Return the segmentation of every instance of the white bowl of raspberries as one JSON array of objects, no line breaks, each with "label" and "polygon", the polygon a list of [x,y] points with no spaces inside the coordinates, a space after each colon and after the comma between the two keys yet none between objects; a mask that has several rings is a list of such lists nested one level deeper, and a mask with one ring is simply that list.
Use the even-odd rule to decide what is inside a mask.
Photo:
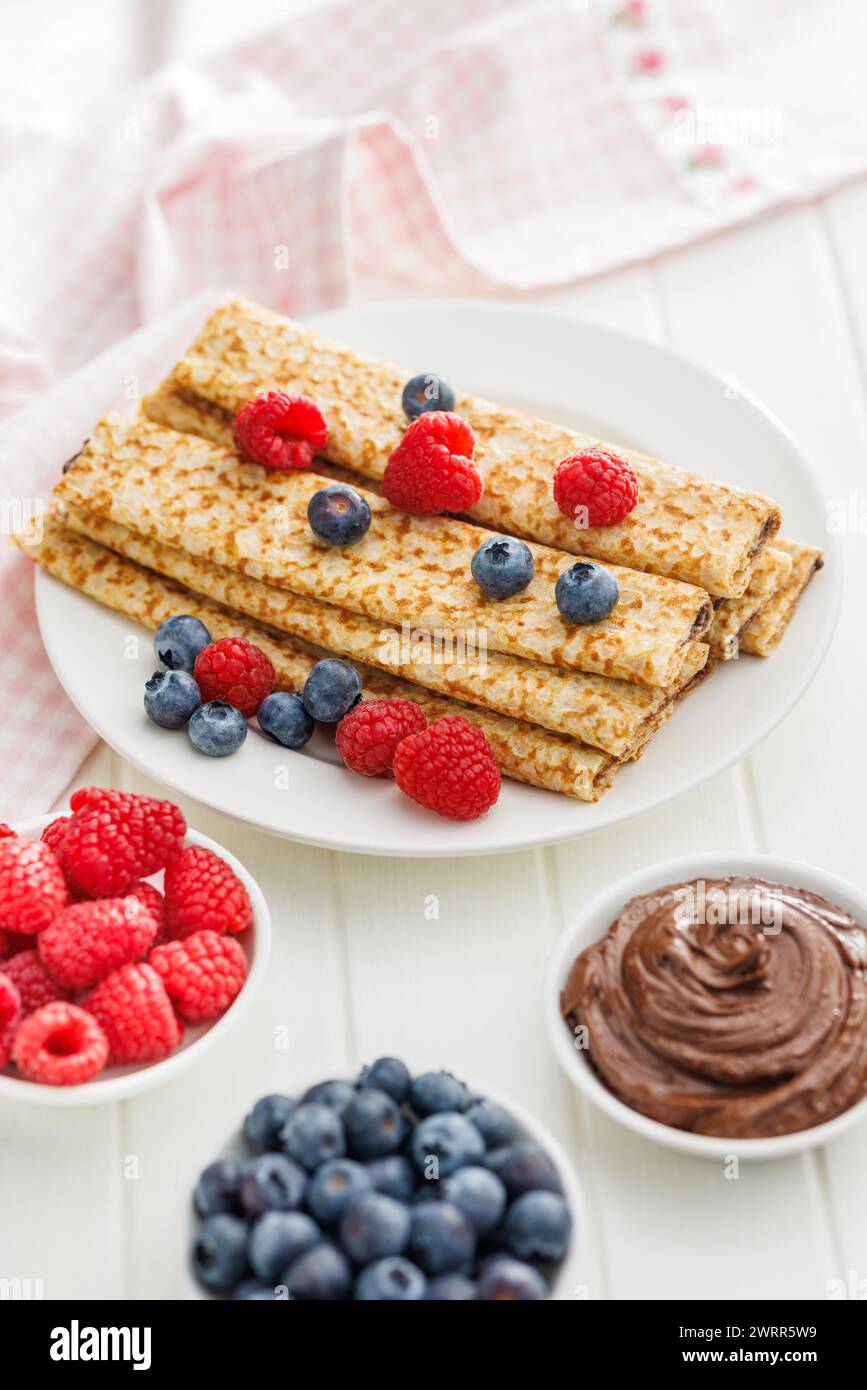
[{"label": "white bowl of raspberries", "polygon": [[353,1078],[324,1080],[293,1096],[272,1093],[258,1098],[224,1152],[200,1172],[194,1191],[190,1257],[193,1275],[204,1293],[244,1301],[532,1301],[585,1298],[579,1253],[586,1243],[586,1211],[581,1184],[551,1132],[525,1110],[487,1088],[475,1090],[445,1070],[412,1073],[399,1058],[383,1056]]},{"label": "white bowl of raspberries", "polygon": [[0,825],[0,1096],[46,1104],[79,1105],[120,1101],[172,1078],[198,1058],[236,1022],[264,974],[270,943],[270,916],[261,890],[237,859],[209,838],[189,829],[179,808],[168,800],[91,786],[73,794],[69,814],[40,817],[14,826]]}]

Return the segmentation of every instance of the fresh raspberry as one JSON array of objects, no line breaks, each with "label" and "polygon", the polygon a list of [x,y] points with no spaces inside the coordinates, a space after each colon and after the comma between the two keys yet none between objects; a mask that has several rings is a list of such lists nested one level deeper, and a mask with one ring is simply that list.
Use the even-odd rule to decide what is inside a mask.
[{"label": "fresh raspberry", "polygon": [[156,925],[156,933],[153,944],[158,944],[167,938],[165,923],[165,903],[162,893],[153,885],[145,881],[141,881],[128,890],[125,896],[137,898],[144,909],[153,919]]},{"label": "fresh raspberry", "polygon": [[49,974],[37,949],[31,948],[21,952],[5,963],[3,972],[16,987],[20,995],[22,1014],[27,1015],[49,1003],[59,1001],[66,1001],[70,995]]},{"label": "fresh raspberry", "polygon": [[160,976],[179,1014],[190,1023],[201,1022],[223,1014],[241,990],[247,975],[247,962],[244,952],[234,938],[209,930],[204,930],[155,948],[147,960]]},{"label": "fresh raspberry", "polygon": [[3,972],[0,975],[0,1069],[6,1067],[10,1061],[15,1034],[22,1015],[22,1003],[20,991],[12,977]]},{"label": "fresh raspberry", "polygon": [[87,989],[119,967],[144,957],[154,942],[157,925],[136,896],[78,903],[67,907],[38,938],[39,954],[47,970],[60,985],[70,989]]},{"label": "fresh raspberry", "polygon": [[166,870],[164,885],[167,933],[171,939],[184,938],[200,930],[237,934],[246,930],[252,922],[253,910],[246,889],[228,864],[209,848],[193,846],[186,849],[179,859]]},{"label": "fresh raspberry", "polygon": [[391,772],[395,748],[402,739],[427,727],[427,720],[421,707],[413,701],[395,699],[362,702],[341,720],[337,726],[335,740],[338,751],[347,767],[362,775],[372,777]]},{"label": "fresh raspberry", "polygon": [[62,852],[62,846],[65,839],[67,830],[72,821],[73,816],[60,816],[44,828],[41,837],[42,841],[48,844],[58,858],[61,863],[69,892],[73,900],[78,900],[85,896],[75,883],[70,874],[63,863]]},{"label": "fresh raspberry", "polygon": [[463,716],[449,715],[436,721],[423,731],[405,738],[395,750],[393,768],[398,787],[415,801],[441,815],[457,820],[472,820],[484,814],[497,800],[500,789],[500,775],[490,744],[482,731]]},{"label": "fresh raspberry", "polygon": [[619,524],[634,508],[638,500],[638,483],[634,471],[626,461],[610,451],[594,448],[566,458],[558,466],[554,474],[553,487],[554,498],[560,511],[578,526],[595,528]]},{"label": "fresh raspberry", "polygon": [[111,788],[106,788],[95,786],[87,786],[79,789],[73,793],[69,803],[74,814],[86,810],[108,809],[121,803],[125,798],[133,796],[133,793],[127,793]]},{"label": "fresh raspberry", "polygon": [[12,1050],[16,1029],[16,1025],[12,1022],[4,1030],[0,1030],[0,1070],[6,1067],[11,1060]]},{"label": "fresh raspberry", "polygon": [[66,831],[72,820],[72,816],[60,816],[48,824],[42,831],[41,839],[60,857],[60,848],[65,837]]},{"label": "fresh raspberry", "polygon": [[0,917],[4,930],[33,935],[46,927],[66,904],[68,893],[61,866],[52,850],[43,842],[14,837],[0,840]]},{"label": "fresh raspberry", "polygon": [[242,638],[227,637],[212,643],[201,651],[195,662],[195,679],[199,686],[203,703],[219,700],[236,707],[245,718],[250,718],[274,688],[276,677],[273,665],[267,655],[252,643]]},{"label": "fresh raspberry", "polygon": [[0,1034],[10,1025],[15,1023],[20,1016],[22,1005],[20,991],[10,976],[5,972],[0,972]]},{"label": "fresh raspberry", "polygon": [[169,1054],[181,1040],[182,1030],[160,977],[150,964],[142,962],[123,966],[103,979],[87,998],[86,1005],[100,1024],[108,1040],[110,1057],[113,1063],[119,1064],[152,1062],[160,1060]]},{"label": "fresh raspberry", "polygon": [[237,413],[234,426],[234,440],[237,448],[249,459],[268,468],[284,470],[303,469],[309,467],[314,457],[324,446],[327,436],[327,427],[324,417],[314,402],[305,397],[275,390],[253,397]]},{"label": "fresh raspberry", "polygon": [[0,962],[9,960],[22,951],[29,949],[33,946],[33,937],[11,932],[0,931]]},{"label": "fresh raspberry", "polygon": [[429,412],[420,416],[407,430],[400,443],[391,455],[381,481],[382,493],[393,506],[418,514],[435,514],[466,511],[479,501],[483,490],[482,480],[472,459],[474,440],[472,429],[460,416],[446,412]]},{"label": "fresh raspberry", "polygon": [[38,1009],[23,1020],[16,1030],[12,1050],[13,1059],[26,1080],[52,1085],[75,1085],[91,1080],[103,1070],[108,1060],[109,1048],[106,1036],[96,1019],[85,1009],[67,1002],[52,1002]]},{"label": "fresh raspberry", "polygon": [[179,808],[167,800],[89,787],[75,793],[70,801],[74,814],[72,823],[67,829],[62,848],[63,863],[79,889],[91,897],[120,897],[143,879],[159,871],[181,852],[186,832],[186,823]]},{"label": "fresh raspberry", "polygon": [[9,838],[17,838],[16,833],[6,823],[0,822],[0,839]]}]

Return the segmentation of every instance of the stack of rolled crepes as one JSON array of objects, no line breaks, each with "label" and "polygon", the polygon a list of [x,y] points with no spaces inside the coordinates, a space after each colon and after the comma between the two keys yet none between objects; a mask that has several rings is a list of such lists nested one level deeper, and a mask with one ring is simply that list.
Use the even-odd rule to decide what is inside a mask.
[{"label": "stack of rolled crepes", "polygon": [[[46,571],[150,628],[178,611],[200,615],[214,636],[242,635],[264,647],[274,663],[280,688],[298,689],[311,665],[326,652],[350,659],[362,671],[366,695],[413,697],[434,717],[459,710],[485,729],[504,774],[592,802],[610,786],[620,764],[638,758],[659,726],[721,659],[746,651],[765,656],[780,641],[804,586],[821,562],[820,551],[774,539],[781,517],[774,503],[622,449],[639,478],[639,504],[620,526],[579,531],[556,509],[550,483],[559,460],[599,441],[469,396],[459,397],[454,408],[472,425],[485,494],[467,519],[413,516],[390,507],[375,487],[406,426],[400,399],[407,373],[343,347],[256,305],[234,300],[218,308],[189,352],[134,416],[104,416],[56,486],[53,515],[39,544],[20,543]],[[314,470],[286,474],[247,463],[232,448],[233,415],[252,396],[275,387],[314,398],[329,424],[325,455]],[[320,545],[306,521],[308,500],[336,470],[350,475],[371,506],[372,524],[364,540],[344,548]],[[564,622],[553,599],[556,579],[578,554],[603,561],[619,580],[620,600],[607,620],[583,627]],[[534,553],[535,575],[527,590],[503,602],[484,597],[470,575],[470,558],[492,531],[525,537]]]}]

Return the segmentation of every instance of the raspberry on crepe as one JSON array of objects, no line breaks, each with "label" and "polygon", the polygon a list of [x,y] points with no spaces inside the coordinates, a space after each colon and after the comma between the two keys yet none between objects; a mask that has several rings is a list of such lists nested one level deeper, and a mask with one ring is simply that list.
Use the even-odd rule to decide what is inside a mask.
[{"label": "raspberry on crepe", "polygon": [[234,440],[237,448],[251,460],[268,468],[284,470],[309,468],[316,453],[324,447],[327,436],[327,424],[315,403],[307,398],[277,390],[254,397],[237,412],[234,428]]},{"label": "raspberry on crepe", "polygon": [[423,731],[405,738],[396,749],[393,762],[396,783],[404,793],[420,804],[448,818],[460,820],[476,819],[490,809],[498,799],[500,788],[500,774],[490,745],[483,731],[463,716],[449,715],[437,720]]},{"label": "raspberry on crepe", "polygon": [[255,714],[262,702],[273,690],[276,678],[273,665],[268,657],[254,644],[242,638],[226,637],[212,643],[201,651],[196,659],[194,672],[203,702],[222,701],[236,708],[246,719]]},{"label": "raspberry on crepe", "polygon": [[638,482],[634,471],[626,461],[609,450],[594,448],[566,458],[558,466],[554,476],[553,491],[559,510],[581,527],[592,528],[612,526],[621,523],[636,506],[638,499]]},{"label": "raspberry on crepe", "polygon": [[481,499],[483,488],[482,479],[472,459],[475,441],[472,429],[466,421],[452,413],[437,411],[422,414],[407,430],[400,443],[391,455],[382,478],[382,493],[393,506],[418,514],[435,514],[466,511]]},{"label": "raspberry on crepe", "polygon": [[390,700],[362,701],[338,723],[335,739],[337,749],[347,767],[361,775],[373,777],[391,772],[395,750],[403,739],[427,727],[427,719],[421,707],[412,700],[394,699]]}]

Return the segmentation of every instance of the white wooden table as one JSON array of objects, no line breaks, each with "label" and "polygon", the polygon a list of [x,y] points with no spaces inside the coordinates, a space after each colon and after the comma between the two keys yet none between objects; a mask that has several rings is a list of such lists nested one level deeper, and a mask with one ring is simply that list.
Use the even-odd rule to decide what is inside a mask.
[{"label": "white wooden table", "polygon": [[[191,805],[183,807],[194,824],[233,850],[257,876],[272,908],[275,932],[271,975],[253,1012],[217,1051],[177,1082],[128,1104],[83,1111],[4,1105],[0,1110],[0,1275],[43,1279],[46,1298],[186,1298],[193,1292],[185,1266],[189,1194],[197,1172],[229,1136],[254,1095],[348,1072],[385,1051],[420,1064],[448,1066],[477,1084],[487,1080],[533,1110],[562,1140],[586,1184],[593,1227],[584,1233],[584,1279],[592,1299],[826,1298],[829,1280],[867,1277],[867,1125],[809,1156],[741,1168],[739,1181],[729,1181],[715,1164],[689,1160],[634,1137],[577,1100],[549,1052],[541,1019],[541,984],[548,951],[573,909],[611,876],[676,853],[751,846],[809,860],[854,880],[866,876],[863,790],[867,782],[867,749],[860,725],[867,679],[867,538],[848,537],[848,584],[843,620],[822,674],[788,721],[738,768],[645,819],[560,849],[456,862],[369,859],[293,846]],[[867,182],[808,207],[788,212],[662,260],[580,287],[539,297],[539,302],[658,341],[730,377],[779,413],[823,475],[828,497],[864,496],[867,405]],[[158,790],[103,746],[77,779],[139,790]],[[393,285],[364,283],[364,299],[397,293]],[[278,1025],[289,1027],[290,1050],[274,1049]],[[432,893],[439,901],[439,919],[429,921],[424,906]]]}]

